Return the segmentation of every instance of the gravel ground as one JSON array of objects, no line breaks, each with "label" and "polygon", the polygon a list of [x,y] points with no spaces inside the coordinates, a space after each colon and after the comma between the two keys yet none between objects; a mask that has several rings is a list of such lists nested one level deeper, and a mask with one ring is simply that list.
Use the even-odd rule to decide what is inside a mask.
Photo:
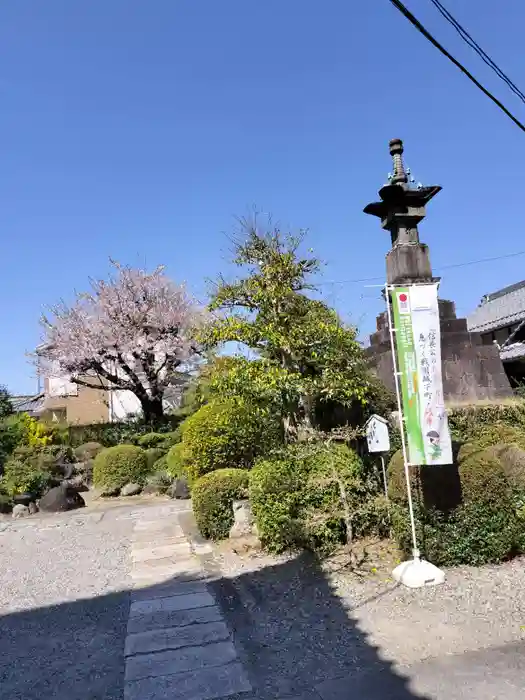
[{"label": "gravel ground", "polygon": [[2,523],[0,535],[0,700],[32,700],[57,697],[61,700],[121,700],[123,684],[123,651],[129,605],[128,580],[129,558],[128,550],[129,520],[132,514],[128,509],[109,512],[66,514],[59,516],[36,516],[30,519]]},{"label": "gravel ground", "polygon": [[214,586],[232,628],[244,662],[261,698],[295,695],[314,700],[344,700],[356,697],[407,700],[414,698],[453,700],[474,697],[483,700],[525,698],[525,619],[525,557],[502,565],[478,568],[462,567],[447,570],[446,583],[440,587],[411,590],[396,585],[389,576],[390,567],[358,576],[340,567],[340,561],[323,567],[305,555],[294,557],[271,557],[239,543],[222,545],[215,550],[215,565],[220,572]]}]

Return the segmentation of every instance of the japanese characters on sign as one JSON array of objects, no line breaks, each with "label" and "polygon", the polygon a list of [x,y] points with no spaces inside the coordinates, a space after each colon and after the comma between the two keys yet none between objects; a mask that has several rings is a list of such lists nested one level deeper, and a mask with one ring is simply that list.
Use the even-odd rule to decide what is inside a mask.
[{"label": "japanese characters on sign", "polygon": [[397,356],[406,433],[409,462],[414,465],[448,464],[452,462],[452,448],[445,407],[442,382],[439,314],[436,284],[392,288],[392,298],[395,327],[396,352]]}]

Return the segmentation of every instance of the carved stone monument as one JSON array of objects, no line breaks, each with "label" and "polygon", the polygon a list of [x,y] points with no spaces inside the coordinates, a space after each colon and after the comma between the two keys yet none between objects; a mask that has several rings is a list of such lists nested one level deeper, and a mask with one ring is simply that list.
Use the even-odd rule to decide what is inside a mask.
[{"label": "carved stone monument", "polygon": [[[419,240],[418,224],[426,217],[425,206],[441,189],[440,185],[429,186],[415,185],[403,162],[403,142],[394,138],[390,143],[390,153],[393,159],[393,170],[388,183],[379,190],[380,201],[371,203],[365,207],[364,212],[380,218],[382,228],[390,232],[392,246],[386,257],[386,279],[388,284],[404,284],[431,282],[440,279],[433,276],[428,246]],[[444,391],[447,402],[458,402],[471,403],[481,400],[496,400],[512,396],[512,391],[501,361],[497,345],[483,345],[480,334],[468,332],[466,319],[456,317],[454,301],[439,300],[441,328],[442,362]],[[391,390],[395,388],[387,315],[385,311],[377,317],[377,331],[370,336],[370,346],[367,350],[370,363],[378,375]]]}]

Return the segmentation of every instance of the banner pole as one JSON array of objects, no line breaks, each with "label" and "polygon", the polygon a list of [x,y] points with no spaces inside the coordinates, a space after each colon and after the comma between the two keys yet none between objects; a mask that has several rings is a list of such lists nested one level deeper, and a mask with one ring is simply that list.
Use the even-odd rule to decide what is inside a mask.
[{"label": "banner pole", "polygon": [[405,423],[400,390],[399,385],[399,377],[391,309],[390,304],[390,291],[394,287],[385,283],[385,293],[387,309],[387,318],[388,322],[394,374],[397,405],[400,418],[400,427],[403,457],[408,499],[412,537],[413,550],[412,553],[414,560],[420,560],[420,552],[418,548],[416,529],[413,507],[407,449],[405,433]]}]

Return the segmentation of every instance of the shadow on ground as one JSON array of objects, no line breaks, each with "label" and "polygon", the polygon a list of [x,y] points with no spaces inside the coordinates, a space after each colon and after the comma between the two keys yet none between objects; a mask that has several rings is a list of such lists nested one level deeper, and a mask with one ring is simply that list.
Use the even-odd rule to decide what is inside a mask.
[{"label": "shadow on ground", "polygon": [[[298,697],[308,700],[321,697],[325,700],[421,700],[424,696],[412,694],[407,684],[370,644],[334,594],[315,560],[306,554],[293,561],[230,579],[218,578],[210,583],[234,637],[237,649],[253,687],[254,692],[236,697],[263,700]],[[129,591],[1,616],[0,618],[0,699],[8,700],[44,700],[51,697],[66,700],[115,700],[123,698],[124,672],[124,643],[130,600]],[[151,587],[152,597],[166,595]],[[161,625],[168,626],[174,622],[166,616]],[[187,580],[180,576],[172,582]]]}]

